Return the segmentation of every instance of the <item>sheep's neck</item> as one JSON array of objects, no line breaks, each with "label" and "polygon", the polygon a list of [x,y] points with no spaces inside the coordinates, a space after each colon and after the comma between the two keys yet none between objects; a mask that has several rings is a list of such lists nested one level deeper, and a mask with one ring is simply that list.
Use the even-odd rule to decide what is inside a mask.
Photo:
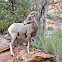
[{"label": "sheep's neck", "polygon": [[35,20],[33,24],[33,25],[36,30],[38,29],[38,26]]},{"label": "sheep's neck", "polygon": [[36,22],[34,22],[32,23],[33,31],[31,36],[33,37],[36,36],[38,28],[38,26]]}]

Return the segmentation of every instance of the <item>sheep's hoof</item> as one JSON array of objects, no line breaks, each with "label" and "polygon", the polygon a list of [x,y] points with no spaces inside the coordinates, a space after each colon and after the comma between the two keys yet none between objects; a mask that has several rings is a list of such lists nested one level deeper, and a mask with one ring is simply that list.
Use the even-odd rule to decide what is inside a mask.
[{"label": "sheep's hoof", "polygon": [[11,54],[13,57],[17,55],[15,54]]},{"label": "sheep's hoof", "polygon": [[16,56],[16,54],[12,55],[15,56]]}]

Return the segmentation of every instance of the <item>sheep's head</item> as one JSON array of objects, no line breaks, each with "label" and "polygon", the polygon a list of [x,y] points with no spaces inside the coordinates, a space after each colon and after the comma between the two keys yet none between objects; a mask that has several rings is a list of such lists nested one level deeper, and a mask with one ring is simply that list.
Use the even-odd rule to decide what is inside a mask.
[{"label": "sheep's head", "polygon": [[30,12],[27,18],[24,22],[24,25],[29,24],[33,22],[34,22],[35,18],[35,17],[37,13],[36,11],[32,11],[31,14]]},{"label": "sheep's head", "polygon": [[24,25],[29,24],[34,22],[35,17],[36,16],[32,15],[30,16],[24,21]]}]

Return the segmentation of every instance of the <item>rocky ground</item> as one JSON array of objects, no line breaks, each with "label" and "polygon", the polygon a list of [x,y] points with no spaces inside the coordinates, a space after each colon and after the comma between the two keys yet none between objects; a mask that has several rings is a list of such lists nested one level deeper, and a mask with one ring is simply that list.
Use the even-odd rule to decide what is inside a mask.
[{"label": "rocky ground", "polygon": [[[1,39],[0,43],[1,41],[0,45],[1,43],[0,48],[0,62],[54,62],[53,55],[47,54],[41,51],[40,52],[36,50],[36,49],[32,47],[29,55],[26,50],[26,45],[27,44],[23,43],[14,48],[14,53],[17,55],[15,57],[11,56],[10,52],[9,45],[10,42],[2,36],[2,38],[0,35],[0,41]],[[6,41],[6,45],[5,43]]]}]

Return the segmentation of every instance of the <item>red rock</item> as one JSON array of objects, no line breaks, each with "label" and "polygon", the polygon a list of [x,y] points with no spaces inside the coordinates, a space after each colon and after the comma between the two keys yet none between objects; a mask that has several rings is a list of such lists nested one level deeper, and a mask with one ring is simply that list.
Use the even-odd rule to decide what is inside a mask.
[{"label": "red rock", "polygon": [[26,50],[26,49],[27,48],[22,45],[18,45],[18,46],[14,48],[14,51],[15,53],[18,52],[16,56],[14,57],[11,56],[10,51],[6,52],[0,54],[0,62],[51,62],[52,59],[52,62],[54,62],[53,57],[53,55],[47,54],[46,54],[42,52],[34,51],[34,49],[32,53],[31,51],[29,55]]},{"label": "red rock", "polygon": [[1,46],[0,47],[0,53],[8,49],[9,49],[9,44]]}]

